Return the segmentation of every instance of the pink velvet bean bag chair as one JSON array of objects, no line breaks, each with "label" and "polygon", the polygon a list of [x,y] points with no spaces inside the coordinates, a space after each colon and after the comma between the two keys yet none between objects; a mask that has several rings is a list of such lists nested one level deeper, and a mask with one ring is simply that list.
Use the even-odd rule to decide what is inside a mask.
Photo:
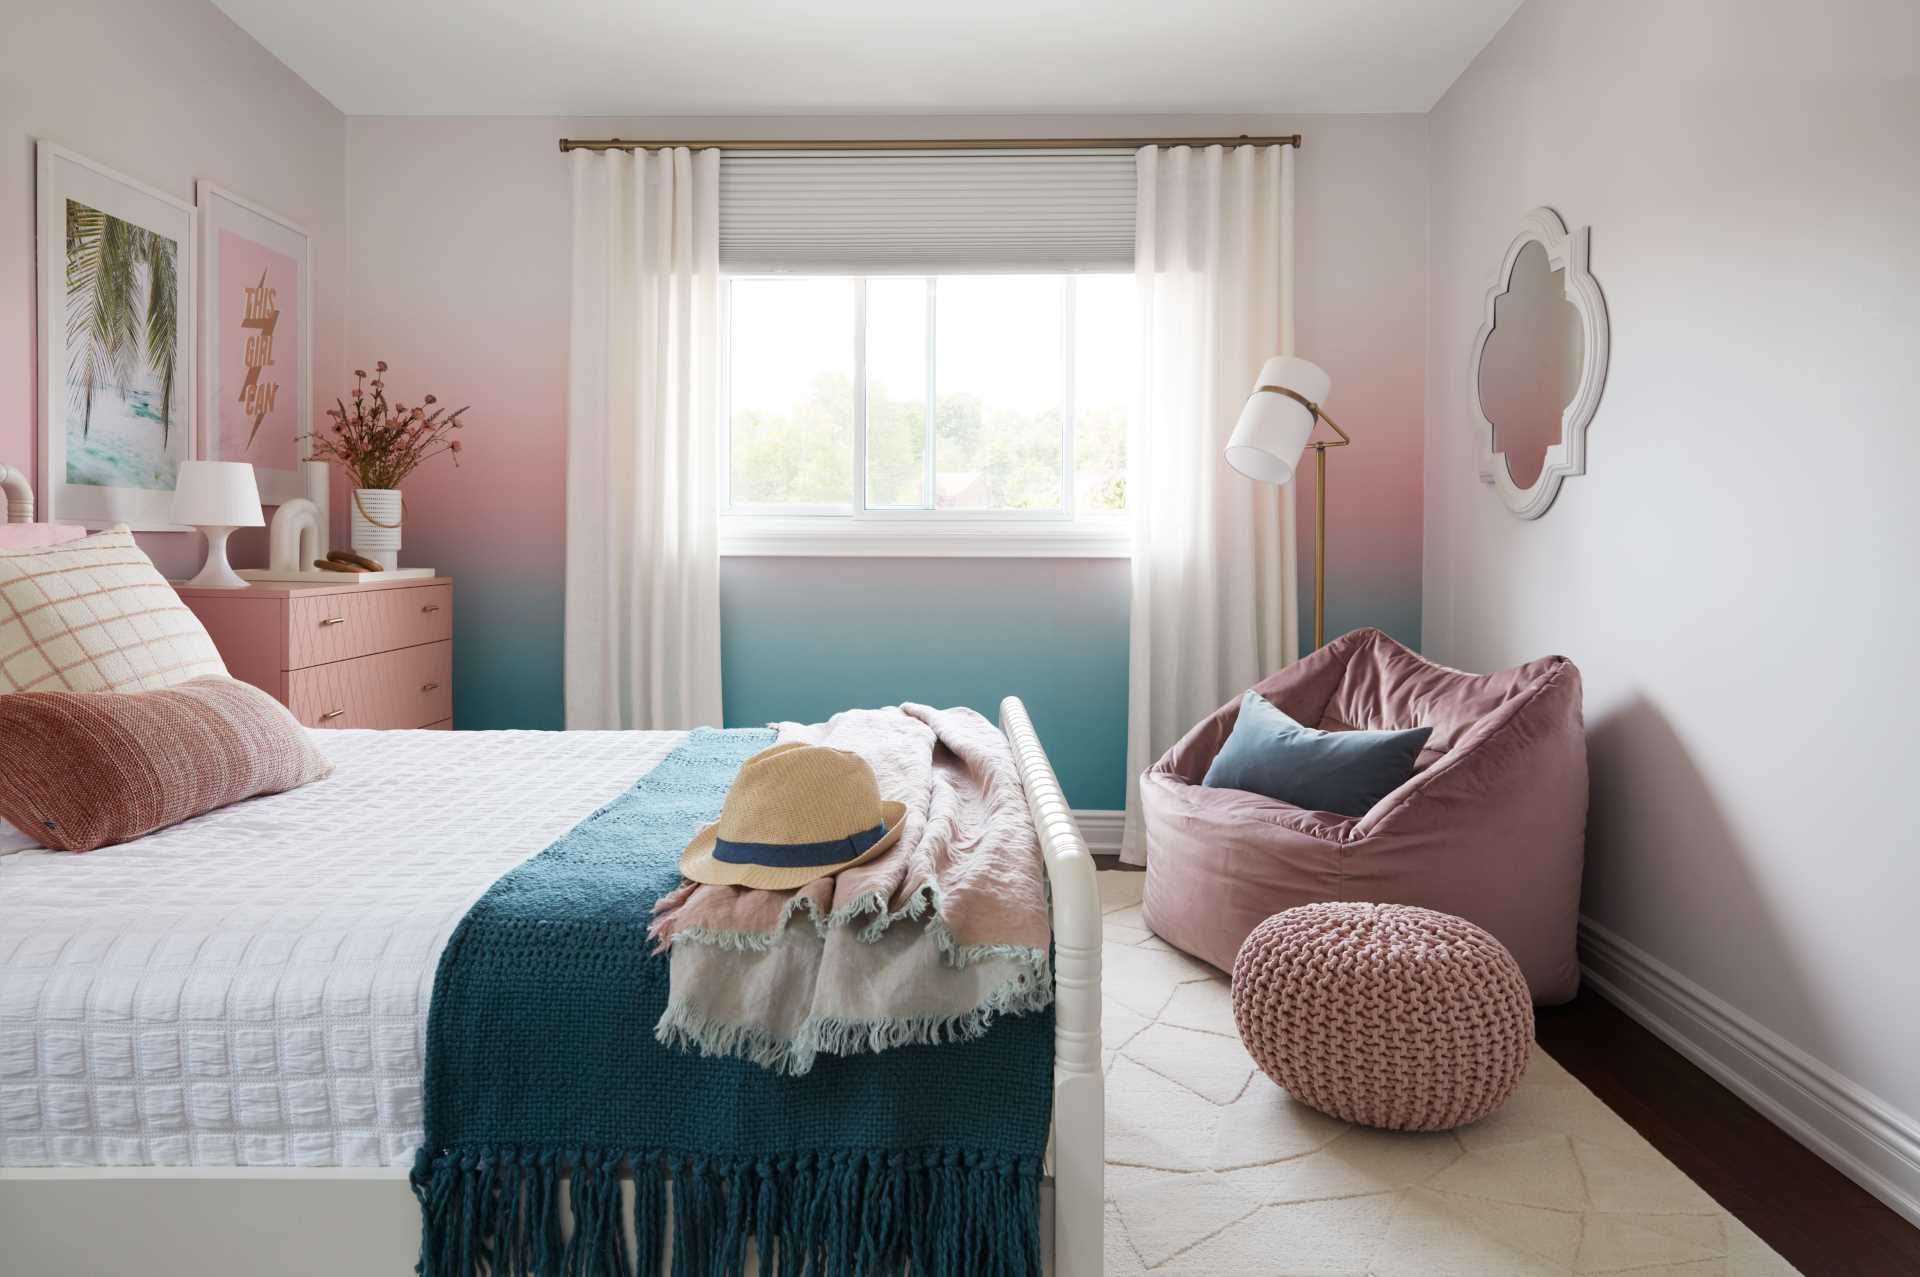
[{"label": "pink velvet bean bag chair", "polygon": [[1350,632],[1257,685],[1257,692],[1300,723],[1324,730],[1434,728],[1414,776],[1358,818],[1299,808],[1247,791],[1204,788],[1200,782],[1236,721],[1239,697],[1198,725],[1142,776],[1140,793],[1149,853],[1143,906],[1146,923],[1163,940],[1228,972],[1247,934],[1275,912],[1314,902],[1353,901],[1414,905],[1462,917],[1489,931],[1516,957],[1536,1004],[1563,1003],[1576,993],[1579,977],[1575,949],[1588,788],[1580,674],[1570,660],[1553,655],[1492,675],[1471,675],[1429,662],[1375,629]]}]

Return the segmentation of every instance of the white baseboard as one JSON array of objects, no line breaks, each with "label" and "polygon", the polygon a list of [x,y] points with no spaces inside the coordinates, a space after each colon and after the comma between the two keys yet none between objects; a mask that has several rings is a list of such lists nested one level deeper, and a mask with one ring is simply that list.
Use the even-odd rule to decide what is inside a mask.
[{"label": "white baseboard", "polygon": [[1076,810],[1072,814],[1090,851],[1098,855],[1117,855],[1121,848],[1125,812],[1118,810]]},{"label": "white baseboard", "polygon": [[1584,916],[1579,924],[1583,973],[1609,1000],[1825,1160],[1911,1222],[1920,1227],[1920,1122],[1838,1073],[1665,964]]}]

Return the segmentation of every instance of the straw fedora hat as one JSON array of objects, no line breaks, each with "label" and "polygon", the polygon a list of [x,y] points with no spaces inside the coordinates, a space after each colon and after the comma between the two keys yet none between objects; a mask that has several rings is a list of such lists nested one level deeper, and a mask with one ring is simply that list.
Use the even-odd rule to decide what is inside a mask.
[{"label": "straw fedora hat", "polygon": [[906,810],[903,803],[881,800],[872,767],[859,755],[827,747],[792,742],[771,747],[747,758],[728,791],[719,820],[701,831],[681,854],[681,874],[695,882],[777,890],[793,889],[878,857],[898,840]]}]

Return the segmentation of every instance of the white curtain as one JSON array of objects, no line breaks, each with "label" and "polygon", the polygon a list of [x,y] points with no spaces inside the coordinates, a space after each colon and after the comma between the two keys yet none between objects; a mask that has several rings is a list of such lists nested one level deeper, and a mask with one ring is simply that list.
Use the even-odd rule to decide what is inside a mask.
[{"label": "white curtain", "polygon": [[1221,453],[1264,358],[1293,349],[1293,153],[1291,147],[1142,148],[1137,159],[1136,269],[1143,314],[1143,391],[1127,462],[1133,535],[1127,803],[1122,859],[1138,865],[1146,860],[1137,776],[1206,714],[1298,655],[1297,577],[1293,487],[1256,483],[1229,469]]},{"label": "white curtain", "polygon": [[568,435],[565,702],[568,729],[681,729],[721,722],[718,554],[719,376],[718,151],[677,149],[572,153],[572,293]]}]

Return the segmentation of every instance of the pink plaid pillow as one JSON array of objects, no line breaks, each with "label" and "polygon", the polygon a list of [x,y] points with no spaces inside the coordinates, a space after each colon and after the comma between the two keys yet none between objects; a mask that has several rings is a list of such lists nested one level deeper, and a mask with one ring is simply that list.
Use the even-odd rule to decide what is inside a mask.
[{"label": "pink plaid pillow", "polygon": [[111,530],[54,545],[0,551],[0,693],[23,691],[131,691],[165,687],[207,675],[228,673],[211,637],[122,525]]}]

